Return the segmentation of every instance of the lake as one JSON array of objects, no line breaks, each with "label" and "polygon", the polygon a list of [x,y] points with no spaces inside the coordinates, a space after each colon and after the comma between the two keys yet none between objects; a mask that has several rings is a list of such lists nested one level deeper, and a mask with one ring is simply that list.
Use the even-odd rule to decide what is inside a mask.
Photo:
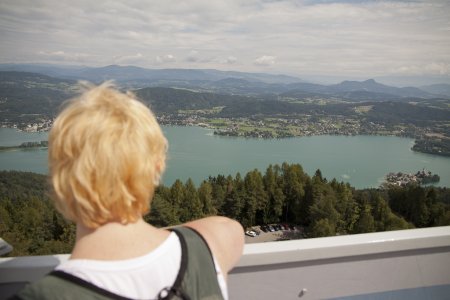
[{"label": "lake", "polygon": [[[413,139],[396,137],[376,136],[316,136],[274,140],[252,139],[214,136],[212,130],[196,127],[164,126],[163,130],[169,142],[167,169],[163,177],[163,184],[170,185],[178,178],[185,182],[190,176],[197,185],[209,176],[215,176],[219,174],[234,176],[239,171],[243,177],[247,172],[256,168],[263,173],[269,164],[280,164],[285,161],[289,163],[299,163],[311,177],[318,168],[322,171],[323,176],[329,179],[335,178],[339,181],[349,182],[355,188],[376,187],[382,182],[385,175],[390,172],[409,172],[414,173],[424,168],[440,175],[441,181],[435,185],[450,187],[450,158],[414,152],[410,150],[414,142]],[[32,150],[16,150],[0,152],[0,169],[30,171],[40,173],[47,173],[47,149],[34,149]],[[25,141],[39,141],[47,139],[47,133],[26,133],[7,128],[0,128],[0,146],[18,145]]]}]

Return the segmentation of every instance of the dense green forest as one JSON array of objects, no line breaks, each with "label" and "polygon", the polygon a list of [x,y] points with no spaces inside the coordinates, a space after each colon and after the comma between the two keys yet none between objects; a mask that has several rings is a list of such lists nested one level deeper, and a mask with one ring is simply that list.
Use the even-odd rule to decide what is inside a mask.
[{"label": "dense green forest", "polygon": [[[317,237],[446,225],[450,225],[450,189],[411,185],[405,188],[393,187],[388,190],[356,190],[348,184],[324,178],[319,169],[312,177],[305,173],[299,164],[270,165],[263,173],[256,169],[242,176],[238,173],[233,177],[220,175],[206,179],[197,188],[190,178],[184,183],[178,180],[170,186],[159,186],[152,203],[151,211],[144,219],[157,226],[165,226],[178,224],[194,219],[211,215],[224,215],[238,220],[245,227],[282,222],[302,226],[305,230],[306,237]],[[12,171],[1,171],[0,176],[0,236],[15,247],[10,256],[54,254],[70,252],[74,241],[75,233],[74,225],[66,221],[54,209],[48,194],[47,176],[31,173]]]}]

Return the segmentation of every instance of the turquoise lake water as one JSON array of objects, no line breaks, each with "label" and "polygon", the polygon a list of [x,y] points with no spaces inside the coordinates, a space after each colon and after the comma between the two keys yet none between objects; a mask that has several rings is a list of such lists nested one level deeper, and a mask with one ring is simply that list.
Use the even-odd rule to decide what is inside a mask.
[{"label": "turquoise lake water", "polygon": [[[414,152],[410,150],[415,140],[407,138],[376,136],[319,136],[272,140],[235,138],[214,136],[211,130],[197,127],[185,127],[170,126],[162,128],[169,142],[167,169],[163,177],[163,184],[170,185],[178,178],[184,181],[190,177],[198,184],[209,176],[215,176],[219,174],[234,176],[238,171],[242,175],[251,170],[256,168],[263,172],[269,164],[280,164],[285,161],[291,163],[299,163],[309,175],[313,175],[316,169],[320,169],[325,178],[348,182],[356,188],[377,187],[382,182],[385,175],[390,172],[409,172],[414,173],[424,168],[440,175],[441,181],[436,185],[450,187],[450,158]],[[18,170],[47,173],[47,149],[34,149],[32,150],[17,150],[0,152],[0,170]],[[0,146],[18,145],[25,141],[39,141],[47,139],[47,133],[29,133],[19,132],[13,129],[0,128]]]}]

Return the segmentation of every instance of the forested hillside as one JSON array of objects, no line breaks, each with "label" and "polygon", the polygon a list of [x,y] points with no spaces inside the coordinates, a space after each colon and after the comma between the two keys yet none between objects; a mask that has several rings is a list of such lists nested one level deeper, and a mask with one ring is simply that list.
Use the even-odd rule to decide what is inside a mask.
[{"label": "forested hillside", "polygon": [[[299,164],[270,165],[263,173],[256,169],[244,175],[226,176],[220,175],[206,179],[197,188],[191,179],[184,183],[178,180],[170,187],[162,186],[157,189],[150,214],[144,218],[156,226],[165,226],[179,224],[197,218],[210,215],[222,215],[237,219],[244,227],[281,222],[299,225],[305,229],[306,237],[317,237],[433,226],[450,225],[450,190],[446,188],[423,187],[412,185],[405,188],[394,187],[388,190],[356,190],[348,184],[325,179],[319,169],[312,177],[305,173]],[[48,195],[47,177],[37,174],[3,170],[0,174],[0,236],[15,247],[10,256],[49,254],[70,252],[75,236],[74,225],[67,222],[54,210]]]},{"label": "forested hillside", "polygon": [[163,113],[174,114],[181,110],[195,110],[210,109],[219,106],[234,106],[241,102],[249,102],[253,103],[256,99],[248,97],[220,94],[205,92],[195,92],[183,89],[178,89],[158,87],[152,88],[145,88],[137,90],[135,92],[139,99],[148,104],[157,115]]},{"label": "forested hillside", "polygon": [[34,122],[38,120],[51,118],[55,116],[62,102],[75,95],[75,81],[58,79],[41,74],[18,72],[0,72],[0,121],[4,122],[7,121],[11,123],[21,123]]}]

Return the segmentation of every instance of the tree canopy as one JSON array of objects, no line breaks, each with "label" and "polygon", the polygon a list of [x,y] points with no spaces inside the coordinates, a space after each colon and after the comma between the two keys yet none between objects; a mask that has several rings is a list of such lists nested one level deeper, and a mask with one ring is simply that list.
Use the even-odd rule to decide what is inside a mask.
[{"label": "tree canopy", "polygon": [[[269,165],[263,174],[256,169],[249,172],[242,177],[238,172],[234,177],[220,175],[208,177],[197,187],[190,178],[184,183],[177,179],[170,187],[158,186],[151,204],[151,209],[145,220],[158,227],[174,225],[210,215],[223,215],[237,220],[245,227],[267,224],[288,223],[303,227],[306,237],[317,237],[446,225],[450,225],[450,189],[412,185],[405,187],[392,187],[387,190],[372,189],[356,190],[347,183],[326,179],[318,169],[312,177],[303,171],[302,165],[284,163],[280,165]],[[0,171],[0,236],[14,247],[11,256],[70,253],[75,237],[75,226],[65,220],[54,208],[48,194],[49,187],[46,176],[27,172]]]}]

